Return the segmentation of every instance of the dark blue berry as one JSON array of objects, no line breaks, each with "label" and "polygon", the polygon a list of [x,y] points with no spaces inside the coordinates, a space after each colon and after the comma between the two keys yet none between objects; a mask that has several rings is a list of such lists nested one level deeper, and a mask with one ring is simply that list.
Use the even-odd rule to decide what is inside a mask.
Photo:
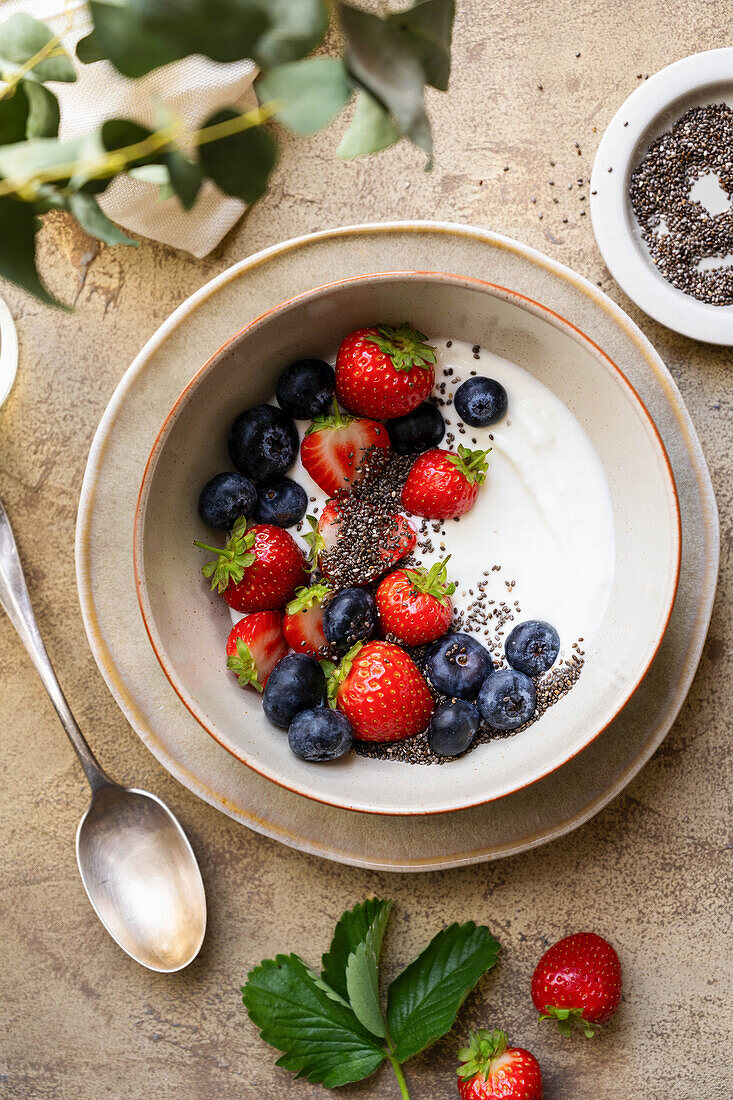
[{"label": "dark blue berry", "polygon": [[362,588],[347,588],[338,593],[324,608],[323,617],[323,626],[325,637],[330,644],[340,649],[349,649],[359,641],[365,641],[374,634],[377,624],[377,607],[373,597]]},{"label": "dark blue berry", "polygon": [[491,378],[476,376],[468,379],[459,386],[455,393],[453,401],[456,412],[462,421],[470,426],[483,427],[496,423],[506,414],[508,403],[507,392],[502,384]]},{"label": "dark blue berry", "polygon": [[266,715],[274,724],[287,729],[295,716],[301,711],[313,708],[323,704],[326,698],[326,682],[324,672],[317,660],[309,655],[294,653],[286,656],[275,666],[268,679],[263,692],[263,708]]},{"label": "dark blue berry", "polygon": [[438,446],[445,433],[445,423],[439,410],[432,402],[424,402],[413,411],[401,417],[387,420],[385,424],[393,450],[401,454],[421,453]]},{"label": "dark blue berry", "polygon": [[320,359],[302,359],[287,367],[279,377],[276,387],[276,398],[282,410],[294,419],[312,419],[326,410],[331,403],[335,390],[335,371],[330,365]]},{"label": "dark blue berry", "polygon": [[474,705],[462,699],[439,705],[433,713],[428,730],[428,742],[431,750],[443,757],[455,757],[466,751],[472,744],[480,724],[480,713]]},{"label": "dark blue berry", "polygon": [[257,493],[257,501],[253,516],[257,522],[271,524],[285,528],[292,527],[302,520],[306,512],[308,500],[306,491],[300,484],[286,477],[280,477],[259,486]]},{"label": "dark blue berry", "polygon": [[204,523],[213,528],[225,530],[231,530],[236,520],[242,516],[250,516],[256,504],[257,492],[251,481],[242,474],[234,472],[226,472],[215,475],[202,489],[198,503],[199,514]]},{"label": "dark blue berry", "polygon": [[493,663],[490,655],[484,646],[471,636],[463,633],[455,633],[443,637],[431,645],[426,654],[426,668],[429,679],[436,690],[452,698],[475,699],[483,682],[493,669]]},{"label": "dark blue berry", "polygon": [[535,686],[531,679],[523,673],[512,669],[501,669],[490,674],[481,686],[477,701],[477,705],[484,720],[492,727],[504,731],[513,731],[528,721],[535,713],[537,702]]},{"label": "dark blue berry", "polygon": [[560,647],[560,637],[555,628],[547,622],[530,620],[518,624],[509,635],[505,644],[506,659],[512,667],[529,676],[537,676],[551,668],[557,658]]},{"label": "dark blue berry", "polygon": [[322,762],[337,759],[350,751],[353,744],[353,728],[344,714],[327,707],[319,707],[298,712],[290,724],[288,738],[291,751],[299,758],[311,762]]},{"label": "dark blue berry", "polygon": [[299,444],[298,433],[291,419],[278,408],[266,404],[247,410],[238,416],[231,427],[228,443],[229,453],[234,465],[254,482],[268,481],[286,472],[295,460]]}]

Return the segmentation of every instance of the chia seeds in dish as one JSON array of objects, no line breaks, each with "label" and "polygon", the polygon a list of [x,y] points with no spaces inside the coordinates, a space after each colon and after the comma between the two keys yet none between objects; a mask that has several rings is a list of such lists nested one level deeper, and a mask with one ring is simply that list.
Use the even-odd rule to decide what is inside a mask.
[{"label": "chia seeds in dish", "polygon": [[[696,299],[717,306],[733,305],[733,109],[723,102],[690,109],[666,132],[654,141],[631,176],[629,198],[651,257],[663,277],[674,286]],[[700,201],[691,197],[691,190],[699,180],[714,176],[729,201],[728,208],[712,214]],[[714,266],[700,266],[705,261],[712,261]]]}]

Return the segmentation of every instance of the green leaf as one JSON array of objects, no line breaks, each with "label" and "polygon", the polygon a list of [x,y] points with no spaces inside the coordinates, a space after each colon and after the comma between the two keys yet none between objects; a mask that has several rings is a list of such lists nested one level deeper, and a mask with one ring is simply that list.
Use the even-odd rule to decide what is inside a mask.
[{"label": "green leaf", "polygon": [[[266,190],[269,177],[276,161],[276,147],[272,138],[261,125],[247,129],[201,146],[199,152],[200,162],[206,174],[226,193],[249,203],[255,202]],[[207,119],[205,126],[210,126],[239,117],[238,111],[224,110]]]},{"label": "green leaf", "polygon": [[160,187],[170,183],[170,178],[168,169],[165,164],[153,163],[148,163],[129,168],[128,174],[134,179]]},{"label": "green leaf", "polygon": [[107,57],[124,76],[138,78],[156,68],[192,54],[202,53],[217,62],[231,62],[252,56],[260,37],[270,26],[271,21],[260,0],[144,0],[89,0],[88,6],[94,21],[94,30],[77,45],[77,57],[86,64]]},{"label": "green leaf", "polygon": [[385,1052],[364,1029],[352,1011],[330,997],[317,986],[303,961],[296,955],[278,955],[275,960],[267,960],[251,971],[242,990],[244,1004],[252,1021],[260,1030],[262,1039],[283,1053],[277,1064],[315,1083],[331,1088],[362,1080],[373,1073],[385,1059]]},{"label": "green leaf", "polygon": [[379,959],[382,942],[392,903],[386,903],[370,927],[365,940],[360,943],[348,958],[345,973],[345,979],[349,1002],[358,1020],[374,1035],[384,1038],[386,1034],[379,996]]},{"label": "green leaf", "polygon": [[405,46],[420,60],[427,83],[442,91],[447,91],[450,76],[452,31],[455,14],[455,0],[418,0],[411,9],[388,16],[388,21],[400,35]]},{"label": "green leaf", "polygon": [[99,207],[96,200],[92,195],[82,192],[77,192],[70,195],[68,199],[68,208],[85,231],[96,238],[110,245],[132,245],[137,247],[138,243],[122,232],[103,212]]},{"label": "green leaf", "polygon": [[360,91],[357,96],[354,116],[348,129],[337,149],[337,155],[343,159],[347,159],[380,151],[400,141],[400,134],[381,105],[367,91]]},{"label": "green leaf", "polygon": [[29,109],[25,135],[28,139],[39,137],[57,137],[59,128],[60,114],[58,100],[54,93],[42,84],[24,80],[22,83],[24,92],[27,97]]},{"label": "green leaf", "polygon": [[391,906],[391,902],[374,898],[366,900],[343,914],[335,928],[330,950],[322,957],[322,979],[344,998],[349,997],[346,982],[346,969],[349,957],[361,943],[365,941],[371,929],[378,926],[381,921],[386,922]]},{"label": "green leaf", "polygon": [[[38,53],[50,41],[55,37],[45,24],[20,11],[0,25],[0,71],[5,75],[9,68],[6,63],[10,63],[10,71],[15,71]],[[37,63],[27,77],[41,82],[46,81],[75,82],[76,75],[73,65],[67,53],[61,45],[56,45],[52,55]]]},{"label": "green leaf", "polygon": [[0,97],[0,144],[5,145],[23,141],[26,136],[26,128],[29,112],[29,102],[21,83],[15,89],[12,95]]},{"label": "green leaf", "polygon": [[391,116],[400,134],[407,136],[430,156],[432,152],[432,139],[424,101],[425,75],[420,61],[405,44],[403,35],[391,23],[339,1],[338,7],[342,28],[347,41],[346,65],[349,72],[360,85],[372,94]]},{"label": "green leaf", "polygon": [[487,928],[470,922],[462,925],[455,924],[437,934],[422,954],[391,983],[387,996],[387,1025],[395,1046],[394,1056],[402,1063],[419,1052],[450,1029],[465,998],[478,981],[495,963],[500,945]]},{"label": "green leaf", "polygon": [[261,0],[262,6],[270,21],[270,25],[258,39],[252,54],[261,69],[268,70],[284,63],[296,60],[311,52],[322,40],[328,27],[328,16],[323,0],[298,0],[297,4],[290,0]]},{"label": "green leaf", "polygon": [[[53,169],[75,163],[83,153],[85,140],[81,138],[60,142],[53,138],[35,138],[7,146],[0,146],[0,176],[10,180],[26,180],[47,169]],[[69,181],[67,176],[56,184],[62,186]]]},{"label": "green leaf", "polygon": [[272,70],[257,81],[257,93],[261,104],[274,100],[283,100],[283,105],[278,112],[278,119],[293,132],[302,135],[312,134],[324,127],[349,100],[352,90],[342,60],[329,58],[316,58],[284,64]]},{"label": "green leaf", "polygon": [[178,150],[174,150],[166,155],[165,162],[168,169],[170,180],[170,185],[184,208],[188,210],[194,206],[201,186],[203,182],[203,177],[200,167],[195,163],[191,161]]},{"label": "green leaf", "polygon": [[44,286],[37,272],[35,260],[35,236],[39,223],[31,205],[9,196],[0,197],[0,276],[9,280],[33,295],[43,303],[67,309]]}]

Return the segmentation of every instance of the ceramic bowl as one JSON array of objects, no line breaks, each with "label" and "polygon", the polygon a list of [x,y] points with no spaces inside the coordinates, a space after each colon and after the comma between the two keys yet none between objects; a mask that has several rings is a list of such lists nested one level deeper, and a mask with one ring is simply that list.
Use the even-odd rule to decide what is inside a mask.
[{"label": "ceramic bowl", "polygon": [[[268,778],[304,796],[346,809],[383,814],[420,814],[453,811],[505,796],[553,771],[589,744],[623,707],[643,679],[661,641],[675,600],[680,564],[680,514],[674,480],[664,447],[650,415],[627,379],[608,356],[570,322],[519,293],[481,281],[448,274],[411,272],[358,277],[311,290],[262,315],[230,340],[194,376],[167,416],[149,457],[139,495],[134,534],[135,575],[140,608],[155,654],[176,692],[204,729],[240,761]],[[229,609],[200,576],[201,557],[192,540],[211,538],[196,514],[200,485],[229,464],[226,452],[227,429],[239,411],[271,398],[278,373],[292,360],[334,349],[344,333],[377,319],[394,324],[406,319],[431,335],[475,342],[527,369],[562,399],[589,435],[605,469],[614,511],[616,554],[614,584],[600,628],[586,651],[586,665],[575,688],[526,730],[513,737],[482,745],[466,756],[436,768],[350,756],[327,765],[309,765],[292,756],[284,734],[267,723],[256,693],[243,691],[223,669],[223,644],[231,627]]]}]

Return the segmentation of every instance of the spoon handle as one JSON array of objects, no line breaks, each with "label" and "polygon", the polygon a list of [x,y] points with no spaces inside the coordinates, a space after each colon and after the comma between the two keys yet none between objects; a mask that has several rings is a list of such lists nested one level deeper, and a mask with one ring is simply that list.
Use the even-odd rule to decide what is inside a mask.
[{"label": "spoon handle", "polygon": [[48,657],[32,608],[14,535],[6,512],[0,500],[0,603],[10,619],[34,664],[65,730],[78,756],[87,778],[93,790],[111,782],[94,757],[72,714]]}]

